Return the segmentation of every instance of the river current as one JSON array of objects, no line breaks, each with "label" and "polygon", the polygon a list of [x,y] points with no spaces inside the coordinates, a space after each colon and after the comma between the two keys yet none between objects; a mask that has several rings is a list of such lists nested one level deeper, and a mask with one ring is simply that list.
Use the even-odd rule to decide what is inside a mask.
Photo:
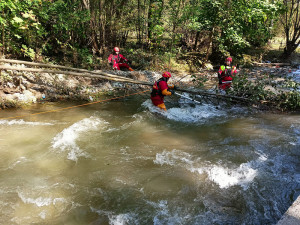
[{"label": "river current", "polygon": [[10,119],[0,119],[0,211],[0,224],[68,224],[72,225],[97,224],[153,224],[157,225],[178,224],[275,224],[300,193],[300,114],[273,114],[269,112],[262,112],[242,107],[215,106],[208,104],[197,105],[187,104],[183,99],[179,100],[179,104],[167,105],[169,112],[163,113],[154,108],[149,100],[137,97],[131,97],[124,100],[114,101],[32,116],[30,114],[72,106],[77,103],[55,103],[39,104],[23,109],[0,110],[1,118],[23,116]]}]

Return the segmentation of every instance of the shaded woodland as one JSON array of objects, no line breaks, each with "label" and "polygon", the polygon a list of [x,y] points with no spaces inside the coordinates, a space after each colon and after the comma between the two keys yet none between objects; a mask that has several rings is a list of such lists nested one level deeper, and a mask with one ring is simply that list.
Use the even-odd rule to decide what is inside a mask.
[{"label": "shaded woodland", "polygon": [[[0,46],[1,54],[8,58],[30,59],[36,61],[58,60],[60,62],[68,61],[77,66],[101,65],[114,46],[118,46],[124,49],[135,58],[142,58],[147,61],[153,60],[153,55],[164,56],[163,60],[168,61],[187,52],[193,52],[184,60],[193,61],[200,66],[209,60],[215,62],[229,55],[241,59],[249,50],[265,46],[280,30],[284,31],[286,41],[283,54],[286,59],[294,52],[299,45],[300,37],[300,23],[299,0],[286,1],[282,0],[263,1],[259,0],[242,1],[228,0],[7,0],[0,2]],[[144,53],[148,53],[150,58],[146,57]]]}]

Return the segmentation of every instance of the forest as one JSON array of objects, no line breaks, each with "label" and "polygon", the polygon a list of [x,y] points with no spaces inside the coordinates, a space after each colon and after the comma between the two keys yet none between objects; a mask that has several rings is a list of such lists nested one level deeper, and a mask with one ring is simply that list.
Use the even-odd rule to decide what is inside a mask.
[{"label": "forest", "polygon": [[249,0],[245,1],[229,0],[8,0],[0,2],[0,54],[6,58],[27,60],[38,62],[54,62],[58,64],[88,69],[102,69],[109,68],[107,58],[115,46],[120,47],[122,52],[132,60],[132,65],[139,70],[154,70],[158,71],[167,69],[171,71],[181,67],[187,70],[197,70],[209,64],[216,65],[223,63],[227,56],[233,57],[237,65],[250,66],[254,63],[269,59],[263,58],[272,52],[268,47],[275,37],[281,37],[281,46],[272,59],[278,62],[286,61],[294,54],[299,54],[300,34],[300,0]]},{"label": "forest", "polygon": [[[275,225],[300,224],[300,0],[0,0],[0,205],[0,224],[91,225],[101,224],[120,225],[207,225],[214,224]],[[108,60],[119,52],[126,58],[127,71],[122,71]]]}]

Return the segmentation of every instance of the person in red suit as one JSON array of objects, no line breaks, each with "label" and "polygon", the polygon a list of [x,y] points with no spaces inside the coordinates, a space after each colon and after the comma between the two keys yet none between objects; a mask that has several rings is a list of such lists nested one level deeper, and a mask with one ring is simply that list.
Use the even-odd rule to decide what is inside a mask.
[{"label": "person in red suit", "polygon": [[161,109],[166,111],[167,110],[165,105],[164,102],[164,98],[165,96],[169,96],[175,93],[175,86],[173,85],[168,85],[167,83],[170,77],[171,77],[171,73],[169,72],[164,72],[162,75],[162,77],[154,83],[151,94],[151,99],[153,104]]},{"label": "person in red suit", "polygon": [[221,65],[218,72],[219,86],[220,89],[225,90],[231,87],[232,80],[235,75],[237,74],[237,71],[235,66],[231,66],[232,60],[232,58],[230,57],[228,57],[225,62],[226,65]]},{"label": "person in red suit", "polygon": [[128,60],[121,54],[119,54],[120,50],[118,47],[114,47],[114,53],[109,55],[108,60],[109,64],[111,64],[112,65],[114,70],[120,70],[122,68],[126,68],[130,71],[135,71],[127,64]]}]

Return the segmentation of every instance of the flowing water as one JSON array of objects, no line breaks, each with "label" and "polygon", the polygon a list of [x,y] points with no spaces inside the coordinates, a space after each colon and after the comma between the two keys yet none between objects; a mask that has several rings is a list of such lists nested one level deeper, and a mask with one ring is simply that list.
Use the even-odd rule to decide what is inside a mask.
[{"label": "flowing water", "polygon": [[76,103],[52,103],[35,105],[24,110],[17,109],[0,111],[1,118],[20,116],[14,119],[0,119],[0,194],[0,224],[68,224],[72,225],[99,224],[275,224],[300,193],[300,115],[281,115],[254,111],[246,108],[238,107],[227,108],[222,106],[216,107],[208,104],[198,105],[190,105],[180,101],[179,105],[170,106],[167,113],[158,112],[149,102],[134,96],[123,101],[114,101],[61,111],[31,116],[34,113],[71,106]]}]

